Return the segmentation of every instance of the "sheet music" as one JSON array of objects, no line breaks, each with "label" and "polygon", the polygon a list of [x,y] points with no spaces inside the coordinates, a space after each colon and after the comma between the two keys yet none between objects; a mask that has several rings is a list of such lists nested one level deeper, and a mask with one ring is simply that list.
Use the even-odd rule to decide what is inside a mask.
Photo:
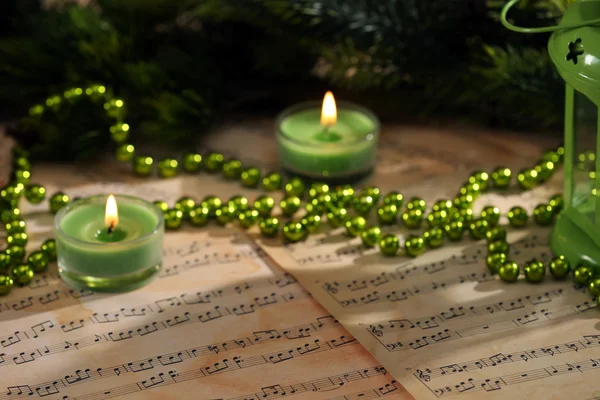
[{"label": "sheet music", "polygon": [[[74,400],[99,400],[115,398],[140,399],[152,398],[254,400],[295,396],[301,399],[355,399],[372,398],[407,399],[412,398],[366,350],[296,282],[295,277],[280,270],[244,232],[231,228],[210,227],[199,230],[190,229],[165,235],[164,266],[157,279],[142,289],[130,293],[110,295],[70,289],[59,280],[55,265],[25,288],[15,288],[9,296],[0,298],[0,400],[31,398]],[[131,191],[149,199],[161,198],[161,186],[154,190],[151,184],[139,188],[104,184],[70,189],[69,194],[78,195]],[[30,209],[26,220],[32,229],[31,246],[35,247],[49,235],[47,217]]]},{"label": "sheet music", "polygon": [[[522,280],[513,284],[502,283],[498,277],[490,275],[485,264],[486,242],[467,239],[457,245],[430,251],[415,259],[381,257],[376,249],[365,249],[358,238],[349,239],[339,230],[325,231],[310,238],[305,242],[284,246],[274,241],[263,241],[263,248],[289,272],[294,274],[313,296],[345,326],[416,399],[432,399],[454,397],[459,399],[554,398],[588,399],[600,397],[597,377],[600,370],[600,328],[597,305],[585,289],[574,285],[571,280],[555,281],[549,273],[541,285],[528,284]],[[509,258],[521,263],[534,258],[546,262],[552,257],[548,246],[549,228],[531,228],[524,230],[512,230],[509,239],[511,246]],[[555,190],[550,187],[529,193],[519,202],[531,208]],[[489,195],[477,205],[496,204],[506,211],[516,198]]]}]

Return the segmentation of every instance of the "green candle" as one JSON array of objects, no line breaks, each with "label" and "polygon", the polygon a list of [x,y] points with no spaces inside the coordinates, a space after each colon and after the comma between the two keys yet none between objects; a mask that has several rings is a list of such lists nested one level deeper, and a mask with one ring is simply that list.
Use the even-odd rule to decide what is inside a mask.
[{"label": "green candle", "polygon": [[338,178],[346,178],[367,173],[373,168],[376,160],[376,150],[379,127],[379,122],[373,114],[365,109],[350,103],[340,103],[340,107],[336,110],[333,102],[333,111],[334,115],[330,118],[324,117],[327,108],[325,102],[321,110],[318,103],[305,103],[297,105],[283,112],[278,119],[277,123],[278,133],[278,142],[282,166],[293,173],[315,178],[331,179]]},{"label": "green candle", "polygon": [[80,200],[60,210],[55,219],[55,227],[59,273],[66,283],[77,288],[85,288],[93,290],[110,292],[132,290],[145,284],[155,277],[161,266],[163,253],[162,244],[164,231],[162,212],[152,204],[130,196],[116,196],[116,201],[112,210],[106,196],[95,196]]}]

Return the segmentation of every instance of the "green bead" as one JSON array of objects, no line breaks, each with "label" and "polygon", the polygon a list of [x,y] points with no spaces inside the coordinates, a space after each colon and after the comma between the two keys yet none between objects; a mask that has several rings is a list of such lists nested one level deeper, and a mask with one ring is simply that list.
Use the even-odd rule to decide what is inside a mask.
[{"label": "green bead", "polygon": [[471,195],[475,198],[479,196],[483,190],[481,184],[476,182],[472,183],[468,182],[466,184],[462,186],[459,190],[459,194],[462,195]]},{"label": "green bead", "polygon": [[363,189],[362,193],[372,197],[376,205],[379,201],[381,196],[381,192],[379,188],[372,186],[371,186],[364,189]]},{"label": "green bead", "polygon": [[5,251],[8,256],[10,257],[11,264],[15,264],[21,262],[25,256],[25,250],[22,246],[14,245],[10,245],[12,246],[7,247]]},{"label": "green bead", "polygon": [[[47,255],[49,260],[52,261],[56,261],[56,243],[54,239],[47,239],[42,243],[41,247],[41,251],[42,251]],[[23,252],[23,258],[24,256],[24,250]]]},{"label": "green bead", "polygon": [[534,221],[539,225],[544,226],[549,225],[552,221],[554,214],[553,208],[548,204],[540,204],[536,206],[533,212]]},{"label": "green bead", "polygon": [[354,189],[349,185],[345,185],[338,187],[332,197],[332,199],[336,204],[336,206],[341,208],[350,206],[353,202],[354,198]]},{"label": "green bead", "polygon": [[69,196],[62,192],[58,192],[51,196],[50,201],[50,210],[53,214],[57,213],[60,209],[69,204],[70,199]]},{"label": "green bead", "polygon": [[236,208],[232,205],[226,204],[217,209],[215,213],[216,218],[219,224],[226,225],[234,220],[237,215],[236,212]]},{"label": "green bead", "polygon": [[528,262],[527,262],[523,269],[526,280],[532,283],[536,283],[541,282],[544,278],[546,272],[545,267],[543,263],[534,259]]},{"label": "green bead", "polygon": [[454,241],[458,241],[463,238],[464,228],[464,223],[461,221],[451,221],[444,226],[444,230],[449,240]]},{"label": "green bead", "polygon": [[518,279],[520,271],[519,265],[517,263],[510,261],[505,261],[503,265],[498,269],[498,273],[501,279],[506,282],[514,282]]},{"label": "green bead", "polygon": [[28,158],[22,156],[14,159],[13,162],[14,169],[19,169],[31,171],[31,164]]},{"label": "green bead", "polygon": [[385,256],[390,256],[388,257],[394,256],[397,254],[399,247],[399,240],[397,236],[391,234],[387,234],[380,239],[379,244],[380,252]]},{"label": "green bead", "polygon": [[381,229],[377,226],[373,226],[366,229],[361,233],[361,238],[362,242],[365,247],[371,248],[377,245],[382,235]]},{"label": "green bead", "polygon": [[13,207],[17,207],[20,198],[24,191],[24,187],[21,183],[16,185],[8,185],[4,187],[0,190],[0,198],[4,204],[9,205]]},{"label": "green bead", "polygon": [[245,229],[248,229],[257,223],[259,216],[260,216],[258,211],[254,209],[248,209],[239,214],[238,215],[238,221],[241,227]]},{"label": "green bead", "polygon": [[250,208],[249,201],[247,197],[240,195],[235,195],[230,198],[227,203],[228,205],[232,205],[236,208],[236,213],[240,213]]},{"label": "green bead", "polygon": [[6,273],[8,270],[8,268],[12,263],[10,255],[8,254],[4,251],[0,252],[0,274]]},{"label": "green bead", "polygon": [[473,239],[478,240],[486,237],[487,230],[489,229],[489,225],[488,221],[480,218],[474,220],[469,223],[469,231]]},{"label": "green bead", "polygon": [[475,199],[473,195],[471,194],[463,194],[465,195],[460,195],[455,198],[454,201],[454,206],[459,209],[467,209],[472,208],[472,205]]},{"label": "green bead", "polygon": [[277,172],[271,172],[264,177],[262,181],[263,188],[267,191],[273,191],[281,189],[282,185],[282,180],[281,175]]},{"label": "green bead", "polygon": [[314,233],[319,227],[321,223],[321,216],[318,214],[306,214],[301,220],[302,225],[304,226],[308,233]]},{"label": "green bead", "polygon": [[126,143],[121,145],[116,148],[115,153],[116,159],[121,162],[127,162],[131,161],[134,157],[135,151],[135,147],[131,144]]},{"label": "green bead", "polygon": [[243,165],[241,161],[236,159],[232,159],[225,162],[222,167],[222,172],[225,178],[230,179],[240,179],[243,169]]},{"label": "green bead", "polygon": [[439,211],[443,210],[447,212],[449,214],[453,207],[453,202],[450,200],[444,199],[440,199],[442,200],[437,200],[434,204],[432,208],[433,211]]},{"label": "green bead", "polygon": [[392,204],[385,204],[377,209],[377,213],[378,221],[382,224],[387,225],[395,223],[398,215],[398,209],[396,205]]},{"label": "green bead", "polygon": [[269,216],[271,212],[275,205],[275,201],[272,197],[265,195],[260,196],[254,201],[253,206],[259,213],[260,216],[264,217]]},{"label": "green bead", "polygon": [[201,201],[200,205],[205,208],[209,209],[209,214],[212,218],[216,215],[216,211],[222,207],[222,203],[221,199],[217,197],[212,195],[208,195]]},{"label": "green bead", "polygon": [[169,208],[168,203],[164,201],[160,200],[156,200],[158,201],[154,201],[153,204],[160,209],[162,213],[165,213]]},{"label": "green bead", "polygon": [[24,232],[16,232],[6,237],[6,240],[8,245],[15,245],[25,247],[28,241],[28,235]]},{"label": "green bead", "polygon": [[538,172],[534,169],[528,168],[530,169],[524,169],[519,172],[517,178],[518,183],[521,188],[525,190],[529,190],[533,188],[538,185],[539,179]]},{"label": "green bead", "polygon": [[426,204],[425,200],[422,199],[417,197],[412,197],[409,201],[406,206],[407,210],[419,210],[423,213],[425,212],[426,208]]},{"label": "green bead", "polygon": [[330,210],[327,214],[328,223],[334,228],[338,228],[345,224],[348,217],[348,211],[344,208],[335,208]]},{"label": "green bead", "polygon": [[415,229],[420,227],[423,217],[423,211],[419,209],[414,208],[406,210],[402,214],[402,219],[406,227],[410,229]]},{"label": "green bead", "polygon": [[4,209],[0,214],[0,220],[5,224],[6,224],[16,219],[20,219],[21,218],[20,209],[16,208],[11,208],[13,209]]},{"label": "green bead", "polygon": [[486,190],[488,185],[490,176],[487,172],[483,171],[475,171],[468,179],[469,183],[475,183],[479,184],[481,191]]},{"label": "green bead", "polygon": [[590,294],[594,297],[596,297],[600,295],[600,278],[595,278],[590,281],[588,285],[588,290]]},{"label": "green bead", "polygon": [[284,191],[287,196],[297,196],[301,198],[304,194],[305,188],[305,183],[299,178],[298,177],[294,177],[289,181],[285,184]]},{"label": "green bead", "polygon": [[490,229],[486,232],[486,238],[488,242],[489,243],[500,240],[502,241],[506,241],[506,237],[507,237],[506,231],[503,227],[499,226],[497,226]]},{"label": "green bead", "polygon": [[33,278],[34,272],[32,268],[27,264],[16,264],[12,269],[11,274],[14,280],[18,285],[23,286],[29,284]]},{"label": "green bead", "polygon": [[135,175],[142,176],[148,176],[152,174],[154,162],[153,158],[148,156],[137,156],[133,158],[132,168]]},{"label": "green bead", "polygon": [[274,217],[269,217],[265,218],[261,218],[259,222],[259,226],[261,233],[264,237],[272,238],[277,236],[279,229],[280,223],[278,218]]},{"label": "green bead", "polygon": [[116,143],[122,143],[126,141],[128,139],[129,135],[129,130],[130,128],[128,124],[124,123],[118,123],[113,125],[109,128],[111,135],[112,140]]},{"label": "green bead", "polygon": [[312,198],[317,197],[321,194],[328,193],[330,189],[328,184],[323,183],[313,183],[310,188],[309,191],[309,197]]},{"label": "green bead", "polygon": [[425,242],[422,236],[411,235],[406,238],[404,245],[405,254],[411,257],[415,257],[421,254],[425,251]]},{"label": "green bead", "polygon": [[454,208],[450,211],[450,221],[453,221],[468,222],[474,219],[473,209],[469,208],[462,208],[458,209]]},{"label": "green bead", "polygon": [[196,205],[195,200],[189,197],[185,196],[180,198],[176,201],[176,202],[174,206],[175,209],[179,210],[183,213],[183,217],[184,219],[188,219],[190,215],[190,212],[194,209]]},{"label": "green bead", "polygon": [[198,227],[205,226],[208,222],[211,216],[211,211],[207,207],[199,205],[195,207],[190,213],[189,219],[192,225]]},{"label": "green bead", "polygon": [[49,259],[47,255],[42,251],[35,251],[30,254],[27,258],[27,262],[31,269],[35,272],[41,272],[47,269],[49,263]]},{"label": "green bead", "polygon": [[0,275],[0,295],[5,295],[9,294],[13,286],[13,280],[10,276],[6,275]]},{"label": "green bead", "polygon": [[492,254],[488,254],[486,258],[486,264],[489,270],[492,274],[496,274],[499,270],[502,265],[506,262],[507,258],[507,254],[503,253],[494,253]]},{"label": "green bead", "polygon": [[354,199],[353,206],[354,210],[360,215],[367,215],[373,208],[375,204],[373,197],[365,193],[361,193]]},{"label": "green bead", "polygon": [[280,201],[279,205],[283,215],[289,217],[293,216],[299,209],[301,205],[301,199],[297,196],[287,196]]},{"label": "green bead", "polygon": [[45,108],[43,105],[37,104],[39,105],[35,105],[30,108],[29,111],[30,116],[35,117],[39,117],[44,114]]},{"label": "green bead", "polygon": [[182,162],[182,167],[185,172],[192,173],[198,172],[201,168],[203,159],[201,154],[195,153],[189,153],[184,156]]},{"label": "green bead", "polygon": [[211,152],[206,156],[204,164],[208,172],[215,173],[221,171],[224,163],[224,155],[220,153],[215,152]]},{"label": "green bead", "polygon": [[440,227],[433,227],[423,232],[423,238],[427,246],[431,248],[437,248],[443,246],[444,230]]},{"label": "green bead", "polygon": [[509,245],[506,241],[502,240],[497,240],[488,244],[488,253],[491,254],[501,253],[508,254],[509,250]]},{"label": "green bead", "polygon": [[46,189],[42,186],[38,184],[31,184],[26,186],[24,191],[25,197],[30,203],[35,204],[39,204],[45,199],[46,195]]},{"label": "green bead", "polygon": [[563,197],[561,194],[556,194],[551,197],[548,204],[552,207],[554,213],[557,214],[562,210],[564,206],[564,202]]},{"label": "green bead", "polygon": [[123,100],[119,99],[112,99],[104,103],[104,108],[107,112],[108,117],[118,118],[121,119],[124,115],[125,110],[124,109],[124,104]]},{"label": "green bead", "polygon": [[261,175],[259,169],[254,167],[251,167],[244,169],[241,175],[241,179],[242,185],[249,188],[253,188],[257,187],[260,181]]},{"label": "green bead", "polygon": [[305,227],[301,222],[297,221],[290,221],[283,225],[282,229],[284,238],[289,242],[295,243],[300,241],[306,238],[308,234],[308,232]]},{"label": "green bead", "polygon": [[568,275],[571,269],[570,263],[568,261],[564,256],[560,255],[555,257],[550,261],[549,266],[549,271],[555,278],[560,279],[565,279]]},{"label": "green bead", "polygon": [[169,230],[175,230],[180,228],[184,219],[184,215],[182,211],[178,209],[174,208],[169,208],[164,214],[164,218],[165,228]]},{"label": "green bead", "polygon": [[545,181],[552,177],[554,173],[556,170],[556,166],[554,162],[550,161],[542,161],[538,164],[534,168],[537,173],[540,180]]},{"label": "green bead", "polygon": [[573,272],[573,276],[575,283],[579,284],[580,285],[586,285],[590,282],[593,277],[593,271],[589,266],[585,265],[580,265],[575,268]]},{"label": "green bead", "polygon": [[480,218],[487,220],[489,225],[492,227],[497,225],[499,221],[500,217],[500,210],[499,208],[495,206],[489,205],[490,206],[485,206],[482,210],[480,214]]},{"label": "green bead", "polygon": [[179,164],[177,160],[172,158],[166,158],[158,162],[158,173],[161,178],[171,178],[177,175],[179,167]]},{"label": "green bead", "polygon": [[404,199],[403,195],[397,192],[393,191],[385,195],[385,196],[383,200],[384,204],[392,204],[396,206],[399,210],[402,207]]},{"label": "green bead", "polygon": [[498,167],[492,172],[491,177],[494,188],[501,189],[505,189],[509,187],[512,175],[512,171],[506,167]]},{"label": "green bead", "polygon": [[447,211],[445,210],[438,210],[436,211],[434,210],[427,215],[427,221],[430,227],[437,227],[445,225],[449,220],[449,216]]},{"label": "green bead", "polygon": [[519,227],[523,227],[527,224],[528,216],[526,210],[522,207],[516,206],[511,208],[507,214],[508,219],[511,226],[519,228]]},{"label": "green bead", "polygon": [[11,235],[18,232],[25,232],[26,226],[26,225],[25,221],[21,220],[14,220],[5,224],[6,231],[7,235]]},{"label": "green bead", "polygon": [[13,175],[13,182],[22,183],[20,184],[26,185],[30,180],[31,176],[31,172],[27,170],[16,170]]},{"label": "green bead", "polygon": [[545,151],[542,155],[541,160],[546,161],[550,161],[556,164],[560,162],[560,157],[558,153],[552,149]]},{"label": "green bead", "polygon": [[355,216],[345,221],[346,232],[348,236],[354,237],[358,237],[366,228],[367,222],[365,218],[361,216]]},{"label": "green bead", "polygon": [[311,198],[305,207],[307,212],[322,215],[327,212],[328,209],[332,206],[332,202],[331,195],[327,193],[323,193],[315,197]]}]

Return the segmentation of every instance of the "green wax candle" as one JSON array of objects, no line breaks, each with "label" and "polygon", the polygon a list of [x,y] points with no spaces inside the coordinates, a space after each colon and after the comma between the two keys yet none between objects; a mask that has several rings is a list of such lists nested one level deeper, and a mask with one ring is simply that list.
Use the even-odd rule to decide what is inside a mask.
[{"label": "green wax candle", "polygon": [[163,253],[162,242],[164,233],[162,212],[152,204],[136,198],[127,196],[116,196],[118,208],[118,222],[110,231],[105,220],[105,208],[106,196],[96,196],[78,201],[60,210],[55,219],[55,226],[59,272],[65,282],[78,288],[86,288],[98,291],[119,291],[130,290],[143,285],[153,278],[160,269]]},{"label": "green wax candle", "polygon": [[376,160],[376,150],[379,127],[379,123],[376,117],[369,111],[353,104],[342,102],[337,110],[337,120],[334,124],[327,126],[321,124],[321,110],[318,103],[306,103],[295,106],[283,112],[277,121],[279,150],[282,166],[294,173],[308,176],[314,178],[339,178],[366,173],[372,169]]}]

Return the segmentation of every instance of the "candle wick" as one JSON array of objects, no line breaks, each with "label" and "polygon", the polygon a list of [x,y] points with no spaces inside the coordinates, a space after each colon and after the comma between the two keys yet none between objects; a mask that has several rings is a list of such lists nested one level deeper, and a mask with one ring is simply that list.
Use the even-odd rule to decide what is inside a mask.
[{"label": "candle wick", "polygon": [[325,125],[323,131],[323,135],[324,137],[328,137],[329,135],[329,125]]},{"label": "candle wick", "polygon": [[112,233],[114,229],[114,223],[111,223],[107,230],[108,232],[108,234],[112,234]]}]

